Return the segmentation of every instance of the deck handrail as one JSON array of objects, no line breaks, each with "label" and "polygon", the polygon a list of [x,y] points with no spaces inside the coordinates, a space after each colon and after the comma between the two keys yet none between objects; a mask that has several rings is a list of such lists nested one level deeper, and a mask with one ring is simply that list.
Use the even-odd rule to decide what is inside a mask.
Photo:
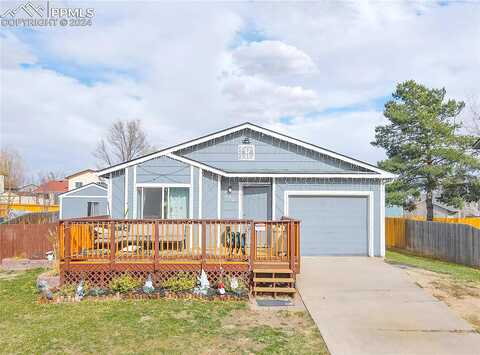
[{"label": "deck handrail", "polygon": [[256,262],[285,262],[294,270],[299,261],[299,221],[291,219],[257,221],[249,219],[128,219],[94,218],[85,219],[67,219],[59,222],[59,231],[60,261],[68,263],[78,261],[96,260],[113,264],[129,261],[160,263],[170,260],[196,260],[201,263],[215,262],[246,263],[252,269]]}]

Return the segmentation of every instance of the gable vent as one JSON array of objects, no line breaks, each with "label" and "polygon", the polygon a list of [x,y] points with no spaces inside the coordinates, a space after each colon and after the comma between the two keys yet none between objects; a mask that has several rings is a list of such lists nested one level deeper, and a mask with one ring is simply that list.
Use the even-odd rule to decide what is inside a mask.
[{"label": "gable vent", "polygon": [[238,160],[251,161],[255,160],[255,146],[252,144],[240,144],[238,147]]}]

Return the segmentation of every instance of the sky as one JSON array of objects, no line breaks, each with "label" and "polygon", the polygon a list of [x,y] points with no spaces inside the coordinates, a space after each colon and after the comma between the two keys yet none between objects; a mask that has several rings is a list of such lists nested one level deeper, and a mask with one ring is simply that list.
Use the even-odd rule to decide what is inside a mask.
[{"label": "sky", "polygon": [[[383,150],[371,146],[375,127],[387,123],[381,112],[398,82],[413,79],[431,87],[445,87],[449,97],[463,100],[480,95],[480,2],[413,1],[335,1],[291,3],[281,2],[264,3],[252,2],[219,3],[181,2],[103,2],[75,2],[75,6],[93,7],[95,11],[92,27],[0,28],[1,59],[0,74],[0,145],[15,147],[24,158],[28,173],[34,175],[41,171],[54,171],[66,174],[96,166],[92,151],[114,120],[140,119],[151,144],[159,149],[247,121],[258,124],[371,163],[385,158]],[[55,1],[56,6],[73,6],[71,2]]]}]

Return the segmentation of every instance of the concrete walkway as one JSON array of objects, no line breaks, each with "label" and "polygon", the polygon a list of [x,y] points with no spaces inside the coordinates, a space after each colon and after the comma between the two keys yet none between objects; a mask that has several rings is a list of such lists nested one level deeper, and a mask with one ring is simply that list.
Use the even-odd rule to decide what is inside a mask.
[{"label": "concrete walkway", "polygon": [[301,273],[298,277],[298,286],[301,297],[320,330],[332,355],[346,354],[480,354],[480,335],[474,332],[470,325],[451,312],[446,304],[436,299],[410,280],[401,269],[387,264],[381,258],[353,257],[302,257]]}]

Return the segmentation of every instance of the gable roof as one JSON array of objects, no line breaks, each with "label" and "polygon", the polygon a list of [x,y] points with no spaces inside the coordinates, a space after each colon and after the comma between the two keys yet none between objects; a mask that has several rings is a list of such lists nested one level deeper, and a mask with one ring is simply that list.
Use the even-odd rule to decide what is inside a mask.
[{"label": "gable roof", "polygon": [[67,196],[72,193],[75,193],[82,190],[92,186],[99,188],[105,191],[109,190],[104,186],[101,185],[97,183],[90,183],[79,187],[65,192],[59,195],[59,197],[63,197]]},{"label": "gable roof", "polygon": [[[223,176],[236,177],[247,177],[251,175],[258,176],[288,176],[292,174],[257,174],[244,173],[238,174],[225,172],[194,160],[180,156],[175,154],[175,152],[204,142],[246,129],[248,129],[265,134],[284,141],[295,144],[345,162],[368,169],[374,176],[369,177],[384,178],[394,178],[397,176],[373,165],[330,150],[286,135],[248,122],[219,131],[176,145],[131,160],[126,162],[120,163],[104,169],[97,171],[97,175],[103,175],[135,165],[154,158],[166,155],[177,160],[186,162],[190,164],[216,173]],[[366,176],[366,173],[359,172],[352,174],[335,174],[347,177],[353,177]],[[296,178],[301,175],[305,175],[305,177],[313,177],[326,175],[329,176],[333,174],[294,174]]]},{"label": "gable roof", "polygon": [[68,179],[69,179],[85,173],[92,172],[92,173],[95,172],[93,169],[84,169],[86,170],[79,171],[70,175],[65,178]]},{"label": "gable roof", "polygon": [[42,184],[32,192],[37,193],[47,193],[54,192],[52,193],[60,192],[62,193],[68,191],[68,181],[66,180],[51,180],[53,181],[49,181]]}]

